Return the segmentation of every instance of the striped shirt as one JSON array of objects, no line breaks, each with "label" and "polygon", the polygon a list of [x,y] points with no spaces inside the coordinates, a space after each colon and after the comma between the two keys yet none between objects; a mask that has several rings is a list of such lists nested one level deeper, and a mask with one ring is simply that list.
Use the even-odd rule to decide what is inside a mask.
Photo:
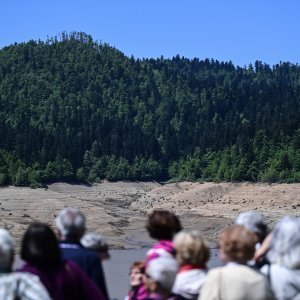
[{"label": "striped shirt", "polygon": [[32,274],[26,273],[16,272],[11,273],[5,273],[0,274],[0,300],[12,300],[16,299],[25,300],[51,300],[51,299],[47,291],[40,281],[38,277]]}]

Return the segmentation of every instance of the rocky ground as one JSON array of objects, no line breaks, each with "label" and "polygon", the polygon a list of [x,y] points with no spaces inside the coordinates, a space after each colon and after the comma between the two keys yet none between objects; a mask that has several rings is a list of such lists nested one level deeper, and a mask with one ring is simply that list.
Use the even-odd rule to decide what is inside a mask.
[{"label": "rocky ground", "polygon": [[111,183],[106,181],[92,186],[84,185],[74,185],[63,183],[57,183],[49,185],[48,189],[35,189],[16,187],[6,187],[0,188],[0,227],[6,228],[16,237],[18,246],[21,237],[29,223],[36,221],[41,221],[53,225],[55,217],[60,209],[69,206],[80,208],[87,216],[88,230],[101,233],[105,236],[113,248],[136,249],[149,246],[151,242],[144,228],[147,214],[154,209],[162,208],[170,210],[179,215],[185,228],[192,228],[200,230],[208,240],[214,241],[219,231],[233,222],[239,212],[250,210],[257,210],[265,215],[271,228],[283,215],[300,215],[300,184],[272,184],[232,183],[197,183],[185,182],[161,185],[155,182],[142,183],[138,182],[117,182]]}]

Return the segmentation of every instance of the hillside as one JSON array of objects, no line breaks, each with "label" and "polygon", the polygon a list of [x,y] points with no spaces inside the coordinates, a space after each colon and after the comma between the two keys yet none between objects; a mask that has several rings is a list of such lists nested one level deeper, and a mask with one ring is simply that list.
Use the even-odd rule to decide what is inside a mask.
[{"label": "hillside", "polygon": [[146,216],[154,209],[168,209],[179,215],[185,229],[198,229],[209,241],[215,241],[220,231],[233,222],[240,212],[250,210],[257,210],[265,215],[271,229],[280,218],[286,215],[299,216],[300,198],[300,184],[276,184],[228,183],[217,184],[212,182],[203,184],[190,182],[162,185],[152,182],[109,182],[105,181],[100,184],[96,184],[92,186],[74,185],[59,183],[51,184],[48,189],[33,189],[22,187],[5,187],[0,189],[0,227],[8,229],[18,241],[18,246],[21,237],[29,224],[35,221],[41,221],[53,225],[56,214],[63,208],[69,206],[78,208],[86,214],[88,231],[96,231],[106,236],[109,243],[113,248],[139,248],[146,247],[152,244],[145,229]]},{"label": "hillside", "polygon": [[130,58],[108,44],[95,42],[88,34],[74,32],[44,41],[31,41],[2,48],[0,54],[0,184],[29,185],[36,187],[44,182],[85,180],[92,182],[106,178],[110,180],[167,180],[171,178],[180,180],[235,181],[300,182],[300,132],[299,127],[300,105],[300,67],[287,62],[271,66],[258,62],[243,68],[234,66],[231,62],[221,62],[214,60],[187,59],[179,56],[169,59],[141,59]]}]

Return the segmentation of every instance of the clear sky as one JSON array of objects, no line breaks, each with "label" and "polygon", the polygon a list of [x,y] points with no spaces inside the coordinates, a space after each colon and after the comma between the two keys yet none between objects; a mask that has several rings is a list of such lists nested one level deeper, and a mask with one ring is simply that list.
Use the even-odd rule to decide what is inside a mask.
[{"label": "clear sky", "polygon": [[17,0],[1,1],[0,12],[0,48],[18,42],[25,42],[31,39],[47,40],[47,36],[52,37],[63,31],[82,31],[91,35],[96,40],[106,42],[122,51],[128,56],[154,58],[162,56],[171,57],[178,54],[185,57],[192,58],[197,57],[201,59],[210,58],[226,61],[230,60],[234,63],[243,66],[258,60],[268,63],[272,65],[282,61],[289,61],[295,63],[300,63],[300,0],[295,0]]}]

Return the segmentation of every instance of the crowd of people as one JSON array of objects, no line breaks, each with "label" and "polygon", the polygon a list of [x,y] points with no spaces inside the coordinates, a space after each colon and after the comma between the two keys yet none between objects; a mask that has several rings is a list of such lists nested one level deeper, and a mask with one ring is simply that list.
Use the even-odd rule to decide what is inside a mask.
[{"label": "crowd of people", "polygon": [[[239,215],[232,226],[225,228],[219,235],[218,242],[220,259],[224,262],[222,266],[208,270],[207,263],[210,257],[210,248],[198,230],[187,231],[183,230],[179,218],[171,212],[163,210],[155,210],[148,216],[146,228],[150,236],[158,242],[145,254],[145,261],[135,261],[130,268],[129,289],[128,294],[123,296],[127,300],[220,300],[259,299],[300,300],[300,218],[286,217],[279,221],[272,232],[268,232],[266,221],[262,215],[254,211],[244,212]],[[59,300],[94,299],[105,300],[110,299],[101,262],[109,258],[108,244],[102,236],[96,233],[85,233],[86,225],[85,217],[80,210],[73,208],[65,208],[56,216],[54,232],[48,224],[36,223],[30,224],[22,238],[20,256],[24,263],[20,269],[12,271],[15,249],[14,240],[7,230],[0,228],[0,300],[46,300],[50,299]]]}]

